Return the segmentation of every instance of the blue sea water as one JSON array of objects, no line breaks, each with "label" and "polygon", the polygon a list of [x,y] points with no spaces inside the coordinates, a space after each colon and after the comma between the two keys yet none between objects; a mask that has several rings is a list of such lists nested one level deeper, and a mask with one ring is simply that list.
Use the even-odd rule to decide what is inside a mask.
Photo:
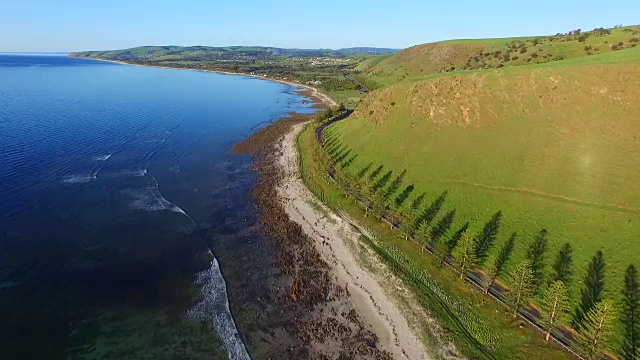
[{"label": "blue sea water", "polygon": [[[290,86],[250,78],[192,71],[139,67],[55,56],[0,55],[0,359],[212,358],[216,340],[232,358],[247,358],[247,353],[228,303],[227,288],[234,280],[223,281],[218,259],[256,249],[244,244],[254,236],[255,217],[249,192],[255,181],[250,157],[232,154],[230,148],[257,128],[292,111],[312,111]],[[221,243],[229,244],[226,254]]]}]

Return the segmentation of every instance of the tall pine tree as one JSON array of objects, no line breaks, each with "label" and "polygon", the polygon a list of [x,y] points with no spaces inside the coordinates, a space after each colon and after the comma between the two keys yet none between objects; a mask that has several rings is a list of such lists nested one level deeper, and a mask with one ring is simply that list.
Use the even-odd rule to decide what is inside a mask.
[{"label": "tall pine tree", "polygon": [[479,264],[483,264],[487,257],[488,253],[492,246],[497,236],[499,229],[502,217],[502,212],[498,211],[485,225],[480,233],[474,238],[475,250],[476,257]]},{"label": "tall pine tree", "polygon": [[460,273],[460,278],[464,279],[467,271],[478,263],[474,251],[474,246],[472,237],[466,232],[462,234],[462,236],[453,250],[452,254],[454,258],[454,262],[455,266]]},{"label": "tall pine tree", "polygon": [[487,272],[487,276],[485,280],[485,293],[488,293],[496,278],[500,276],[503,272],[504,268],[512,253],[515,246],[515,242],[517,238],[517,234],[513,232],[506,243],[502,247],[500,251],[496,257],[491,261]]},{"label": "tall pine tree", "polygon": [[572,253],[573,251],[571,246],[569,243],[565,243],[560,250],[553,265],[554,275],[552,281],[562,281],[568,287],[571,279],[572,271]]},{"label": "tall pine tree", "polygon": [[581,290],[581,301],[579,306],[576,310],[572,324],[574,328],[579,329],[584,321],[586,315],[592,310],[596,303],[602,300],[602,294],[605,284],[604,280],[605,270],[605,266],[604,257],[602,251],[598,251],[589,264],[585,278],[583,287]]},{"label": "tall pine tree", "polygon": [[543,305],[545,312],[544,320],[547,330],[545,338],[547,342],[553,329],[557,328],[559,323],[564,320],[566,314],[569,309],[569,303],[568,292],[565,284],[561,281],[555,281],[549,285],[544,297]]},{"label": "tall pine tree", "polygon": [[545,254],[548,248],[548,233],[546,229],[542,229],[531,244],[527,252],[527,258],[531,262],[531,266],[534,278],[534,287],[537,292],[544,281]]},{"label": "tall pine tree", "polygon": [[510,288],[507,296],[508,304],[513,312],[513,316],[517,317],[519,310],[527,303],[533,292],[533,274],[530,260],[525,259],[514,267],[509,274],[509,282]]},{"label": "tall pine tree", "polygon": [[623,303],[621,320],[623,327],[624,339],[622,349],[623,360],[635,360],[640,359],[640,293],[638,281],[638,273],[635,265],[630,265],[626,271],[624,288],[623,289]]},{"label": "tall pine tree", "polygon": [[607,350],[607,344],[609,343],[613,333],[613,327],[615,319],[615,310],[611,301],[606,299],[596,303],[592,309],[585,316],[583,328],[581,331],[579,340],[585,352],[585,358],[589,360],[600,360],[602,357],[602,352]]},{"label": "tall pine tree", "polygon": [[457,245],[462,236],[467,232],[469,225],[468,221],[449,239],[446,241],[440,241],[436,247],[436,256],[439,258],[441,265],[444,265],[447,258],[451,254],[453,250]]}]

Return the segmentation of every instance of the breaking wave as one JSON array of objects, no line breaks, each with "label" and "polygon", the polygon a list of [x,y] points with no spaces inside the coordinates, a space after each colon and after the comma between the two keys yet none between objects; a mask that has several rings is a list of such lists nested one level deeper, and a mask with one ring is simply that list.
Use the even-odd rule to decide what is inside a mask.
[{"label": "breaking wave", "polygon": [[196,321],[205,321],[211,324],[219,335],[220,339],[232,360],[251,360],[244,344],[241,339],[232,316],[230,312],[225,281],[220,271],[219,264],[214,255],[209,251],[212,257],[211,267],[197,274],[196,279],[196,283],[202,286],[200,301],[191,309],[187,313],[187,318]]},{"label": "breaking wave", "polygon": [[130,207],[134,209],[149,211],[164,211],[166,210],[181,214],[188,218],[195,225],[196,221],[181,208],[166,199],[159,190],[159,186],[156,178],[145,169],[135,173],[134,176],[146,176],[150,181],[150,186],[142,189],[131,189],[124,191],[134,199],[130,204]]},{"label": "breaking wave", "polygon": [[105,161],[109,159],[113,154],[109,154],[105,155],[97,156],[93,157],[94,162],[95,161]]},{"label": "breaking wave", "polygon": [[74,175],[68,175],[63,178],[62,182],[71,184],[74,183],[85,183],[93,181],[97,178],[95,175],[91,174],[76,174]]}]

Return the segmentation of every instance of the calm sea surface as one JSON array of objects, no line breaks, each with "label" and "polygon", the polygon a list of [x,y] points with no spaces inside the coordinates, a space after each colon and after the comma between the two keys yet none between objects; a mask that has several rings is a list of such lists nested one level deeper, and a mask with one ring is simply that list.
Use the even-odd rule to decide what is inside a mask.
[{"label": "calm sea surface", "polygon": [[229,354],[234,358],[247,358],[244,336],[234,320],[242,316],[242,306],[234,303],[233,293],[251,293],[251,269],[269,265],[269,249],[261,243],[249,192],[256,179],[250,168],[250,157],[231,154],[230,147],[266,123],[292,111],[312,111],[289,86],[249,78],[190,71],[128,66],[57,56],[0,55],[0,359],[210,359]]}]

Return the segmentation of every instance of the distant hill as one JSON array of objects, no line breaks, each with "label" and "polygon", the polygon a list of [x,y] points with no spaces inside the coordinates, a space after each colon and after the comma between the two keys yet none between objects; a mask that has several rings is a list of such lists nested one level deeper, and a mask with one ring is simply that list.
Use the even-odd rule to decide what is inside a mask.
[{"label": "distant hill", "polygon": [[351,48],[345,48],[337,50],[338,54],[339,53],[354,55],[386,55],[395,53],[399,51],[399,49],[381,48],[367,47],[355,47]]},{"label": "distant hill", "polygon": [[233,46],[223,47],[193,46],[186,47],[174,46],[142,46],[133,48],[121,50],[76,52],[69,55],[73,57],[92,58],[126,61],[184,61],[249,60],[267,59],[277,57],[297,57],[312,58],[316,57],[323,58],[327,57],[336,58],[355,56],[364,56],[390,54],[399,51],[395,49],[363,47],[348,48],[336,50],[328,49],[290,49],[270,47]]},{"label": "distant hill", "polygon": [[388,85],[408,79],[428,77],[435,73],[456,72],[547,63],[613,52],[640,46],[640,26],[628,26],[611,29],[600,28],[589,31],[575,30],[550,36],[463,40],[454,40],[418,45],[398,52],[385,58],[367,59],[356,68],[377,82]]}]

